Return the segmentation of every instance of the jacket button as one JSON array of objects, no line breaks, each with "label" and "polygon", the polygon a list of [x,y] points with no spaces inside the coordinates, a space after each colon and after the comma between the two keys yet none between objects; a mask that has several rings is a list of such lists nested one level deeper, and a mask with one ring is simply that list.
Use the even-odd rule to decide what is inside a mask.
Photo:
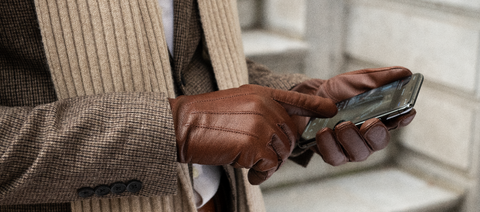
[{"label": "jacket button", "polygon": [[116,183],[112,184],[110,189],[112,193],[116,194],[120,194],[124,192],[126,190],[127,186],[123,183],[119,182],[120,183]]},{"label": "jacket button", "polygon": [[92,188],[86,187],[82,188],[81,188],[77,190],[79,197],[85,198],[93,196],[95,192]]},{"label": "jacket button", "polygon": [[106,195],[110,193],[110,187],[109,187],[105,185],[101,185],[95,188],[95,194],[98,196],[102,196]]},{"label": "jacket button", "polygon": [[141,182],[137,180],[133,180],[129,182],[127,186],[127,191],[132,192],[130,193],[135,193],[140,191],[142,188],[142,182]]}]

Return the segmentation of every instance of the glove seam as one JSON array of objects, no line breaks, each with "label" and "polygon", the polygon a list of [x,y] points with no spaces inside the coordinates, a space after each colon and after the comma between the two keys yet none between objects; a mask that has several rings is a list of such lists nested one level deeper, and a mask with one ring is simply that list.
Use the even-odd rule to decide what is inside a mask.
[{"label": "glove seam", "polygon": [[245,111],[235,112],[224,112],[206,111],[196,111],[191,113],[192,114],[208,114],[225,115],[255,115],[264,116],[264,114],[256,112]]},{"label": "glove seam", "polygon": [[259,139],[259,137],[253,134],[247,133],[249,132],[234,130],[229,128],[215,127],[199,125],[195,125],[187,124],[185,125],[186,127],[191,126],[197,128],[201,128],[205,129],[214,130],[220,131],[233,133],[245,135],[253,137],[257,139]]},{"label": "glove seam", "polygon": [[253,92],[249,93],[237,94],[234,95],[218,98],[202,100],[197,100],[190,102],[184,105],[186,106],[193,105],[191,104],[197,103],[201,103],[220,100],[231,98],[232,98],[240,96],[245,96],[255,94],[255,92]]},{"label": "glove seam", "polygon": [[278,163],[275,170],[276,171],[278,170],[284,161],[278,152],[276,147],[275,146],[273,142],[270,142],[270,145],[277,156],[277,159]]}]

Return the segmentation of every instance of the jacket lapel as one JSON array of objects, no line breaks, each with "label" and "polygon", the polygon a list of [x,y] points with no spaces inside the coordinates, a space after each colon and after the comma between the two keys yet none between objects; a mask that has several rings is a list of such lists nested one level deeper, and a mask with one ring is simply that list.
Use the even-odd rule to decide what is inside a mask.
[{"label": "jacket lapel", "polygon": [[181,73],[191,60],[199,43],[201,39],[201,26],[199,22],[198,8],[197,4],[195,0],[174,0],[174,62],[173,66],[176,80],[178,83],[181,79]]}]

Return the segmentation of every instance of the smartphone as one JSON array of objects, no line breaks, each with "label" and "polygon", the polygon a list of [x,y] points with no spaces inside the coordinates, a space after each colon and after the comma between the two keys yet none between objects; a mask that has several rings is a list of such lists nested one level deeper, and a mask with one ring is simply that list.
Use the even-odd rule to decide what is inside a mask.
[{"label": "smartphone", "polygon": [[398,80],[389,84],[376,88],[343,101],[337,103],[338,112],[334,117],[326,119],[324,118],[317,118],[311,119],[302,135],[300,140],[297,144],[298,148],[305,149],[315,145],[316,145],[315,138],[317,131],[327,127],[332,129],[338,124],[345,121],[350,121],[356,125],[359,126],[369,119],[374,118],[378,118],[383,121],[390,119],[409,112],[413,107],[415,103],[424,79],[423,75],[416,73],[406,78]]}]

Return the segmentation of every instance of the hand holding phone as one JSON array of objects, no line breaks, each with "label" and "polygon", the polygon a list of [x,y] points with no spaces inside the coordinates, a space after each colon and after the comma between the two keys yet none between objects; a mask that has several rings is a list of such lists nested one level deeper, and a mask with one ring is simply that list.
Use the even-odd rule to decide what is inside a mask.
[{"label": "hand holding phone", "polygon": [[414,105],[423,81],[423,76],[420,74],[414,74],[414,75],[398,80],[386,85],[376,88],[343,101],[337,103],[338,111],[337,115],[329,119],[322,119],[318,118],[310,120],[306,128],[301,137],[301,141],[296,144],[299,149],[306,149],[317,144],[315,138],[318,131],[327,128],[333,129],[336,125],[349,120],[357,126],[361,126],[364,122],[373,118],[377,118],[382,121],[385,121],[409,112],[411,111]]},{"label": "hand holding phone", "polygon": [[[340,122],[335,128],[336,121],[331,128],[326,127],[317,131],[310,148],[304,146],[304,149],[297,146],[309,141],[302,138],[297,144],[290,156],[291,160],[301,165],[306,166],[310,160],[313,151],[320,155],[326,163],[334,166],[343,164],[349,162],[356,162],[365,160],[370,155],[374,152],[383,149],[388,143],[390,139],[390,135],[389,130],[403,127],[409,124],[415,116],[416,112],[413,108],[411,111],[405,114],[385,121],[375,118],[369,119],[359,127],[349,121]],[[328,98],[338,103],[392,82],[412,76],[412,72],[406,68],[398,66],[357,70],[337,75],[327,80],[313,79],[305,81],[292,88],[292,91]],[[299,132],[303,132],[311,118],[307,117],[292,117],[298,128]]]}]

